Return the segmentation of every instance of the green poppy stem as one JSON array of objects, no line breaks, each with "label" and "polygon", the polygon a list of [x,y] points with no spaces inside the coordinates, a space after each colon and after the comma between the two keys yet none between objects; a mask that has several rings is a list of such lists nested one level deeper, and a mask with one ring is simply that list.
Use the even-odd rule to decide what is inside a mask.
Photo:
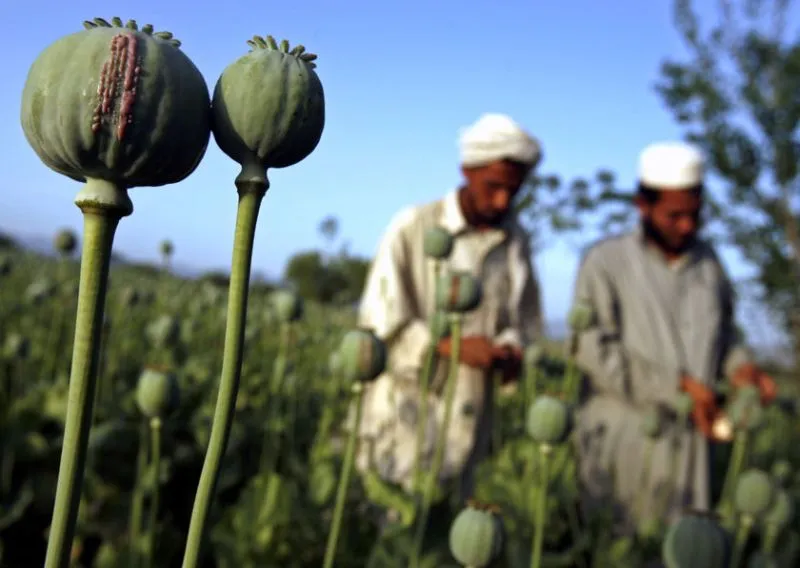
[{"label": "green poppy stem", "polygon": [[73,538],[75,533],[91,426],[100,350],[100,343],[113,239],[119,221],[134,211],[126,190],[108,182],[89,179],[74,200],[84,216],[84,228],[79,289],[67,409],[53,515],[48,540],[45,568],[65,568],[69,566]]},{"label": "green poppy stem", "polygon": [[353,427],[349,435],[344,461],[338,487],[331,530],[328,537],[324,560],[324,568],[332,568],[333,566],[346,503],[347,492],[354,463],[362,412],[363,386],[359,381],[353,385],[352,391],[356,395],[354,402],[356,410]]},{"label": "green poppy stem", "polygon": [[155,417],[151,419],[149,424],[151,444],[151,457],[150,464],[154,474],[153,486],[150,503],[148,530],[147,538],[146,555],[144,565],[145,568],[153,568],[157,530],[160,484],[161,450],[161,428],[162,424],[160,418]]},{"label": "green poppy stem", "polygon": [[198,566],[207,524],[222,462],[233,422],[236,400],[240,383],[243,355],[245,326],[253,245],[259,209],[268,187],[266,180],[258,181],[237,180],[236,184],[239,196],[231,269],[222,369],[218,394],[208,447],[199,482],[190,522],[182,568],[194,568]]},{"label": "green poppy stem", "polygon": [[142,520],[144,496],[143,484],[147,466],[148,451],[149,447],[148,440],[148,435],[149,427],[146,420],[142,420],[140,425],[139,442],[139,446],[137,456],[137,474],[133,491],[129,525],[130,539],[129,548],[129,568],[138,568],[140,559],[140,547],[139,547],[142,524]]},{"label": "green poppy stem", "polygon": [[451,352],[449,373],[445,388],[445,411],[436,445],[432,464],[427,478],[418,518],[415,536],[412,548],[411,561],[412,568],[418,568],[422,551],[423,543],[434,493],[438,484],[440,472],[443,464],[447,436],[450,424],[455,396],[460,361],[461,343],[461,321],[459,315],[453,314],[451,322]]},{"label": "green poppy stem", "polygon": [[539,477],[538,490],[536,494],[536,500],[534,508],[534,517],[533,538],[531,556],[531,568],[540,568],[542,563],[542,557],[544,537],[544,526],[546,521],[547,505],[547,496],[549,481],[549,459],[551,452],[551,447],[547,444],[540,446]]},{"label": "green poppy stem", "polygon": [[748,515],[742,515],[740,519],[735,538],[734,545],[731,557],[730,568],[739,568],[743,561],[744,552],[753,524],[753,519]]}]

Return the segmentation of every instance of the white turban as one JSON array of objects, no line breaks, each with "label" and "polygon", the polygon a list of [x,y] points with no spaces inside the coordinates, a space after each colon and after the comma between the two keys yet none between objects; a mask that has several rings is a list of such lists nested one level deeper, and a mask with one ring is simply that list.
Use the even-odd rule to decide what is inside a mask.
[{"label": "white turban", "polygon": [[462,165],[466,167],[477,167],[484,166],[497,161],[508,160],[535,167],[541,159],[542,153],[539,141],[527,133],[508,116],[490,113],[482,116],[477,122],[461,131],[459,142]]},{"label": "white turban", "polygon": [[703,155],[699,149],[694,146],[681,142],[663,142],[650,145],[641,153],[639,161],[639,181],[644,185],[660,191],[679,191],[697,186],[703,181],[705,161]]}]

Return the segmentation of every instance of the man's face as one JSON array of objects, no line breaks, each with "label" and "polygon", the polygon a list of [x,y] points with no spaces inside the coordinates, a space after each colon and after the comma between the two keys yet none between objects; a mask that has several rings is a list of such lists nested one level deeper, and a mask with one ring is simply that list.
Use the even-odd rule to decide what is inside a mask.
[{"label": "man's face", "polygon": [[507,161],[498,161],[483,167],[475,168],[463,168],[462,170],[467,182],[467,191],[472,211],[480,220],[489,224],[496,224],[506,216],[510,210],[514,198],[525,181],[529,168],[524,165]]},{"label": "man's face", "polygon": [[640,211],[643,227],[647,236],[668,254],[675,255],[682,254],[694,244],[700,225],[700,216],[702,204],[702,198],[697,192],[689,191],[666,191],[661,193],[655,203],[648,203],[639,197],[638,206]]}]

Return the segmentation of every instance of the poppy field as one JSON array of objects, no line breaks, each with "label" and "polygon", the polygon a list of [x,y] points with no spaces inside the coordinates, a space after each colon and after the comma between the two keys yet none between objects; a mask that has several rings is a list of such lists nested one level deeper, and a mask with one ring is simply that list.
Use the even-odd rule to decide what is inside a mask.
[{"label": "poppy field", "polygon": [[[572,409],[558,399],[570,370],[556,345],[530,352],[519,388],[499,398],[501,420],[492,434],[497,450],[480,467],[473,503],[455,503],[448,491],[411,496],[371,475],[345,474],[348,434],[341,427],[353,399],[351,373],[342,371],[342,341],[356,324],[352,309],[304,305],[287,291],[251,287],[240,389],[198,565],[317,567],[460,566],[465,554],[479,566],[638,566],[663,557],[667,566],[795,566],[800,556],[800,527],[793,512],[800,488],[798,426],[792,397],[785,394],[766,409],[748,392],[729,393],[727,406],[735,428],[734,443],[717,446],[715,487],[719,516],[688,515],[675,526],[646,522],[635,539],[613,539],[607,530],[607,519],[579,515],[573,446],[556,415]],[[163,271],[121,265],[112,267],[100,348],[99,375],[75,540],[70,553],[74,567],[181,566],[187,539],[187,530],[211,429],[219,383],[228,289],[209,279],[185,280]],[[2,374],[0,466],[0,565],[12,568],[42,565],[52,516],[64,425],[78,285],[78,265],[68,256],[55,260],[11,249],[0,256],[0,327]],[[399,520],[384,531],[377,524],[382,510],[396,510]],[[416,519],[424,508],[429,514],[423,542],[418,544]]]}]

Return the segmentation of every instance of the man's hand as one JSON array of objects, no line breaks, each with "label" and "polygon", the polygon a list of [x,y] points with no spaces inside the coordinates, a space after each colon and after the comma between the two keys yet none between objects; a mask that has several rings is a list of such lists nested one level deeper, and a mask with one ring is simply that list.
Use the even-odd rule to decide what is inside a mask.
[{"label": "man's hand", "polygon": [[719,412],[717,408],[715,395],[713,391],[692,377],[686,376],[682,376],[680,383],[680,387],[682,391],[687,393],[692,399],[694,403],[692,411],[692,419],[697,429],[706,437],[710,439],[714,439],[713,424]]},{"label": "man's hand", "polygon": [[761,400],[764,405],[771,403],[777,397],[777,387],[773,379],[763,372],[755,365],[751,363],[745,363],[738,367],[734,373],[732,379],[732,383],[735,388],[739,388],[750,385],[758,388],[761,396]]},{"label": "man's hand", "polygon": [[523,356],[522,352],[519,348],[509,345],[505,345],[494,348],[494,365],[502,374],[502,382],[505,383],[519,379],[522,371],[522,362]]},{"label": "man's hand", "polygon": [[[490,339],[482,336],[470,336],[461,339],[460,359],[461,363],[477,369],[486,370],[497,368],[503,371],[505,381],[514,376],[518,375],[522,355],[520,351],[510,346],[495,346]],[[437,351],[441,357],[450,357],[452,352],[451,338],[444,338],[438,344]]]},{"label": "man's hand", "polygon": [[[490,340],[485,337],[479,336],[469,336],[461,339],[460,354],[460,362],[468,366],[479,369],[487,370],[491,368],[494,362],[495,347]],[[450,357],[452,352],[452,343],[450,337],[441,340],[436,349],[441,357]]]}]

